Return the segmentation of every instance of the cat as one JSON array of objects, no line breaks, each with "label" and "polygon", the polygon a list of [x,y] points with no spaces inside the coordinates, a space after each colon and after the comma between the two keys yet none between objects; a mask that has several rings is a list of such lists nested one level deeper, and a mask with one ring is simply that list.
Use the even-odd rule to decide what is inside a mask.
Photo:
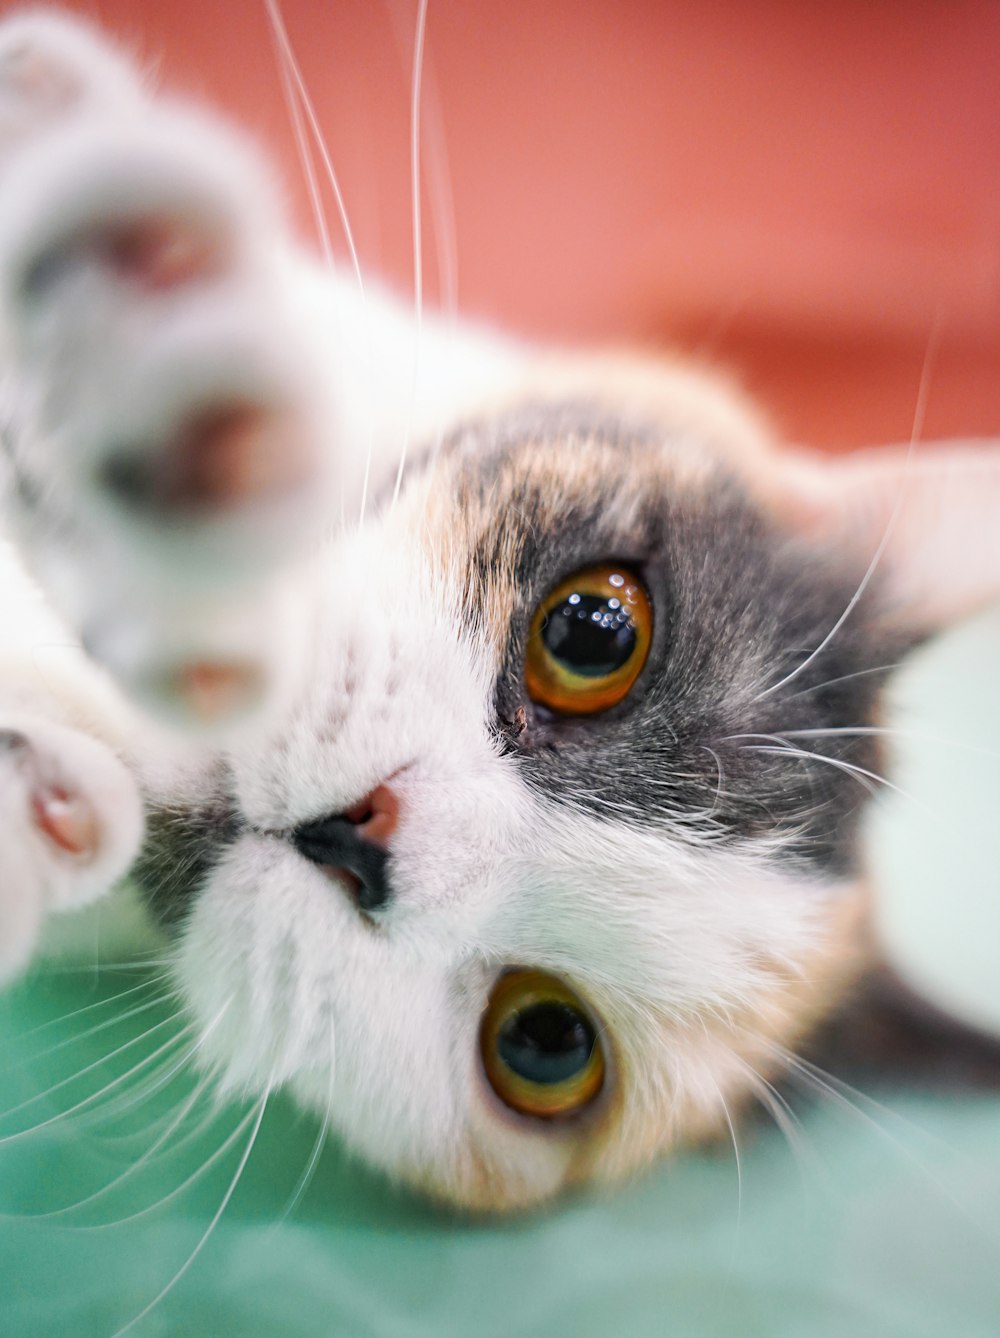
[{"label": "cat", "polygon": [[170,945],[173,979],[196,1032],[191,1055],[227,1092],[290,1090],[359,1154],[397,1179],[455,1205],[493,1211],[532,1206],[571,1186],[612,1183],[673,1148],[718,1135],[865,978],[872,962],[859,829],[882,765],[878,718],[890,672],[914,646],[1000,595],[1000,452],[990,443],[882,450],[829,460],[780,445],[753,406],[724,381],[674,361],[541,350],[486,330],[413,315],[388,295],[320,266],[295,244],[268,169],[245,139],[208,111],[153,92],[130,62],[86,23],[43,11],[0,23],[0,449],[6,538],[0,551],[0,971],[10,980],[30,962],[48,918],[106,896],[128,876]]}]

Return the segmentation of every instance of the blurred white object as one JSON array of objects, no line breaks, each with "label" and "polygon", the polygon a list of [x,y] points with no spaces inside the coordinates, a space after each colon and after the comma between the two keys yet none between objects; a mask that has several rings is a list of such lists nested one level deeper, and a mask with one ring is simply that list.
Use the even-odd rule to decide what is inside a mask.
[{"label": "blurred white object", "polygon": [[872,868],[878,889],[877,923],[884,942],[898,968],[932,1000],[969,1023],[1000,1032],[1000,608],[971,621],[914,656],[893,687],[886,725],[902,732],[887,739],[893,782],[904,794],[888,792],[874,814],[870,826]]}]

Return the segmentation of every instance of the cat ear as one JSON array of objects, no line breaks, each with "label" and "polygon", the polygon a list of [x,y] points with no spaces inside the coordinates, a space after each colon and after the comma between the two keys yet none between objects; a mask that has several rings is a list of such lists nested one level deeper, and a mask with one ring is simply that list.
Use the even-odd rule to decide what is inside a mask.
[{"label": "cat ear", "polygon": [[930,634],[1000,599],[1000,442],[953,442],[930,448],[886,448],[827,458],[794,451],[780,458],[773,496],[781,517],[806,538],[823,541],[847,554],[865,570],[869,564],[887,605],[887,613],[908,630]]}]

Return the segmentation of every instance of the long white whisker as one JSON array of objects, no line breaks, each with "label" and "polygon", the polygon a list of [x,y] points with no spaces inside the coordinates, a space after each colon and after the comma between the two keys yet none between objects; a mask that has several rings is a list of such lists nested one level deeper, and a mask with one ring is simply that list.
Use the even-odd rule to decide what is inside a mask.
[{"label": "long white whisker", "polygon": [[[97,1092],[91,1094],[74,1105],[29,1128],[0,1137],[0,1145],[10,1143],[34,1134],[90,1106],[119,1085],[154,1061],[169,1048],[183,1041],[190,1028],[185,1027],[124,1073],[118,1076]],[[151,1028],[147,1035],[157,1028]],[[126,1047],[120,1047],[116,1054]],[[171,1018],[164,1022],[176,1020]]]},{"label": "long white whisker", "polygon": [[123,1217],[113,1219],[106,1222],[93,1223],[77,1228],[82,1231],[93,1232],[114,1228],[140,1219],[158,1210],[180,1196],[201,1179],[218,1162],[240,1137],[253,1119],[257,1107],[255,1106],[243,1116],[232,1131],[228,1134],[223,1142],[200,1166],[173,1189],[156,1201]]},{"label": "long white whisker", "polygon": [[734,1153],[737,1182],[737,1208],[736,1223],[730,1267],[735,1254],[742,1224],[743,1192],[743,1177],[741,1156],[736,1133],[735,1125],[721,1087],[713,1077],[712,1082],[718,1094],[723,1115],[729,1131]]},{"label": "long white whisker", "polygon": [[133,1089],[127,1089],[113,1098],[101,1112],[101,1117],[106,1120],[115,1120],[120,1118],[124,1112],[136,1106],[145,1104],[158,1092],[171,1084],[176,1076],[187,1067],[197,1046],[193,1045],[188,1049],[183,1049],[179,1055],[166,1060],[148,1073]]},{"label": "long white whisker", "polygon": [[753,1092],[784,1138],[798,1165],[801,1173],[805,1164],[805,1150],[800,1124],[787,1101],[774,1086],[749,1064],[743,1065],[751,1082]]},{"label": "long white whisker", "polygon": [[[372,384],[374,348],[364,280],[358,252],[340,183],[282,16],[278,0],[264,0],[282,60],[283,77],[291,79],[290,91],[294,96],[293,123],[299,125],[304,114],[336,205],[359,297],[365,331],[365,371],[368,383]],[[303,145],[300,150],[313,203],[314,214],[323,221],[321,235],[324,239],[324,251],[328,264],[332,262],[333,254],[317,184],[313,195],[314,174],[311,156]],[[369,420],[358,524],[364,523],[369,495],[373,454],[374,418]]]},{"label": "long white whisker", "polygon": [[199,1240],[181,1267],[155,1297],[135,1316],[127,1323],[116,1331],[112,1338],[121,1338],[158,1305],[180,1280],[191,1266],[210,1237],[229,1203],[243,1173],[253,1149],[264,1115],[269,1093],[265,1093],[258,1105],[257,1117],[240,1161],[219,1206]]},{"label": "long white whisker", "polygon": [[[129,987],[110,996],[106,997],[40,1024],[22,1033],[23,1039],[29,1039],[55,1027],[90,1013],[110,1006],[135,993],[149,989],[168,978],[165,972],[137,985]],[[74,1035],[73,1040],[92,1033],[88,1031]],[[52,1052],[46,1050],[45,1055]]]},{"label": "long white whisker", "polygon": [[324,168],[332,192],[334,196],[342,229],[359,291],[364,296],[364,285],[359,258],[342,191],[297,59],[286,29],[278,0],[265,0],[273,31],[291,76]]},{"label": "long white whisker", "polygon": [[187,1067],[231,1006],[231,1000],[227,1000],[211,1022],[200,1034],[190,1047],[169,1065],[164,1065],[162,1072],[149,1074],[134,1092],[127,1092],[116,1098],[113,1104],[109,1105],[107,1114],[117,1119],[124,1111],[136,1105],[145,1103],[158,1091],[168,1085],[179,1072]]},{"label": "long white whisker", "polygon": [[800,690],[787,696],[784,701],[792,701],[802,697],[863,676],[890,672],[900,667],[901,662],[897,662],[868,668],[833,678]]},{"label": "long white whisker", "polygon": [[[760,701],[795,680],[819,657],[841,629],[866,591],[884,554],[896,525],[906,494],[908,474],[904,473],[885,530],[865,573],[843,612],[819,644],[799,665],[776,683],[763,690],[754,700]],[[930,373],[939,333],[939,322],[934,320],[922,366],[911,433],[903,468],[908,471],[924,421],[930,381]]]},{"label": "long white whisker", "polygon": [[892,534],[904,497],[904,491],[901,487],[888,523],[866,571],[843,612],[820,642],[800,664],[777,682],[762,691],[754,700],[759,702],[798,678],[824,651],[846,622],[866,591],[881,560]]},{"label": "long white whisker", "polygon": [[330,1026],[330,1059],[326,1109],[303,1172],[300,1176],[286,1205],[273,1224],[274,1229],[290,1215],[304,1193],[314,1173],[326,1142],[331,1120],[334,1098],[335,1070],[335,1040],[332,1016]]},{"label": "long white whisker", "polygon": [[776,746],[744,745],[745,751],[777,755],[785,754],[803,759],[824,763],[851,775],[873,793],[872,786],[865,781],[875,782],[900,795],[937,823],[938,817],[912,795],[880,774],[844,760],[798,748],[785,740],[785,736],[762,734],[729,735],[726,741],[757,738],[773,741]]},{"label": "long white whisker", "polygon": [[133,1176],[143,1165],[147,1164],[170,1137],[182,1124],[203,1094],[212,1078],[206,1074],[186,1099],[179,1103],[179,1111],[174,1113],[165,1127],[138,1159],[129,1163],[121,1172],[96,1190],[70,1204],[42,1213],[31,1213],[31,1221],[64,1216],[101,1199],[110,1193],[119,1185]]},{"label": "long white whisker", "polygon": [[781,1058],[790,1076],[811,1092],[823,1096],[840,1109],[856,1117],[876,1133],[907,1163],[916,1169],[925,1180],[965,1219],[994,1244],[999,1240],[992,1228],[972,1213],[937,1176],[933,1175],[919,1157],[877,1119],[861,1106],[862,1102],[884,1116],[892,1117],[912,1131],[920,1134],[924,1132],[896,1112],[813,1064],[780,1046],[774,1046],[772,1051]]},{"label": "long white whisker", "polygon": [[1000,758],[1000,752],[994,749],[983,748],[973,744],[939,735],[934,735],[900,728],[876,726],[812,728],[782,731],[782,736],[787,738],[875,736],[950,747],[993,759]]},{"label": "long white whisker", "polygon": [[332,271],[337,269],[328,225],[319,187],[312,150],[310,146],[299,97],[288,62],[288,46],[282,43],[274,24],[274,15],[271,14],[272,32],[277,54],[283,94],[292,124],[299,159],[305,178],[316,231],[326,266]]},{"label": "long white whisker", "polygon": [[398,499],[409,449],[413,417],[419,381],[423,320],[423,279],[420,158],[421,94],[428,0],[419,0],[415,39],[411,86],[410,132],[411,211],[413,264],[415,336],[410,398],[392,499],[393,505]]},{"label": "long white whisker", "polygon": [[99,1022],[84,1030],[62,1040],[43,1050],[33,1052],[26,1062],[50,1057],[67,1047],[93,1037],[106,1030],[151,1010],[162,1006],[167,1000],[167,994],[161,994],[154,998],[131,1008],[125,1012]]},{"label": "long white whisker", "polygon": [[158,1022],[137,1036],[133,1036],[110,1052],[100,1057],[73,1073],[61,1079],[42,1091],[36,1093],[2,1113],[2,1118],[6,1119],[35,1103],[48,1097],[124,1052],[172,1022],[176,1021],[176,1013]]},{"label": "long white whisker", "polygon": [[[126,961],[98,961],[97,966],[101,973],[121,973],[147,971],[152,967],[170,967],[174,964],[170,957],[137,954],[136,958]],[[51,976],[80,976],[85,974],[79,965],[70,965],[62,966],[43,966],[36,974],[43,978]],[[88,983],[92,983],[92,978],[88,976]]]}]

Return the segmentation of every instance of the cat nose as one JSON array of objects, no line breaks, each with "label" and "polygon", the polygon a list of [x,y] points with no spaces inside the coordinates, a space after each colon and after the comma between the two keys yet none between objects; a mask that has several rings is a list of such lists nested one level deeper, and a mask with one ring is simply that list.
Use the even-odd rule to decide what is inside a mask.
[{"label": "cat nose", "polygon": [[388,876],[389,843],[398,823],[400,806],[398,796],[390,786],[382,784],[344,812],[304,823],[293,831],[291,839],[297,851],[312,863],[348,875],[355,885],[353,890],[359,907],[366,912],[380,909],[391,899],[392,891]]}]

